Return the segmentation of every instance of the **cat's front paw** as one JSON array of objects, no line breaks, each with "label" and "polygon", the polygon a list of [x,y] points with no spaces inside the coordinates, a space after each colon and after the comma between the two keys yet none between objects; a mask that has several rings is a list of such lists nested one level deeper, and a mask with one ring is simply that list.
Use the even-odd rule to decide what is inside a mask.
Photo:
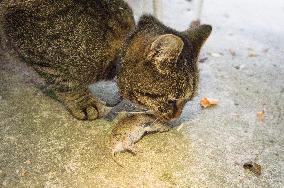
[{"label": "cat's front paw", "polygon": [[87,92],[69,92],[67,93],[62,93],[58,94],[58,99],[65,105],[68,110],[76,119],[83,120],[94,120],[104,116],[112,109],[110,108],[105,106],[89,93]]},{"label": "cat's front paw", "polygon": [[94,120],[99,118],[99,113],[95,105],[96,104],[90,104],[84,107],[81,106],[76,104],[70,104],[70,103],[66,105],[66,106],[69,111],[76,119],[83,120]]}]

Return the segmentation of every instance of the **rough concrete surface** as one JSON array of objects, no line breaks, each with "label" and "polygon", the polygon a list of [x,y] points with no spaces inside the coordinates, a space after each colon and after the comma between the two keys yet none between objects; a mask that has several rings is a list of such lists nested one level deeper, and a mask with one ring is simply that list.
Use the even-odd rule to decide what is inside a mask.
[{"label": "rough concrete surface", "polygon": [[[284,123],[283,119],[284,105],[283,99],[284,87],[284,2],[280,0],[261,1],[255,0],[218,0],[214,1],[205,1],[201,22],[212,24],[214,29],[212,34],[201,54],[201,58],[209,58],[200,64],[201,74],[201,82],[198,96],[188,103],[179,121],[185,125],[178,131],[174,129],[166,133],[148,135],[136,144],[137,155],[133,156],[126,153],[118,155],[116,159],[123,167],[118,166],[112,158],[107,143],[110,131],[115,121],[99,120],[92,122],[78,121],[71,117],[61,104],[44,95],[34,84],[39,78],[22,63],[1,54],[0,61],[0,187],[284,187]],[[184,0],[164,0],[162,22],[179,30],[184,30],[190,23],[192,13],[189,2]],[[201,109],[199,102],[202,97],[208,97],[219,99],[219,104],[214,108]],[[243,168],[243,164],[251,161],[261,165],[261,176]],[[259,121],[256,114],[264,109],[264,121]]]}]

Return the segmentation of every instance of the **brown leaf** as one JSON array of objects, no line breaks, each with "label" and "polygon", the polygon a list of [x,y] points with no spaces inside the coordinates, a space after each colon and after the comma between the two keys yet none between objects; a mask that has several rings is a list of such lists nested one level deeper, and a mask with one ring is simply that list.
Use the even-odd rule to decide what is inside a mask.
[{"label": "brown leaf", "polygon": [[203,108],[206,108],[212,106],[217,105],[219,101],[218,100],[205,97],[201,99],[200,103]]},{"label": "brown leaf", "polygon": [[258,112],[257,113],[257,117],[259,121],[263,122],[264,121],[264,117],[265,113],[263,109],[262,111]]}]

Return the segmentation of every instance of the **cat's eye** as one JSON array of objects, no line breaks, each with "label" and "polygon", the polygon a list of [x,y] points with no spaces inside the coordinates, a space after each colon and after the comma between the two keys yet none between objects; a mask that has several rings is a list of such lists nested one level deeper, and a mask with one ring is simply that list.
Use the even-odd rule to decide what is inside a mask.
[{"label": "cat's eye", "polygon": [[168,104],[172,105],[174,108],[176,105],[177,100],[168,100]]}]

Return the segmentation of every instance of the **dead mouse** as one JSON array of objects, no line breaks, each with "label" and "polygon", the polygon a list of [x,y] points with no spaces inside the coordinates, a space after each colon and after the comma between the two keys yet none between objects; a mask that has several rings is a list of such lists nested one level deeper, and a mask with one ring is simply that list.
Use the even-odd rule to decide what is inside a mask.
[{"label": "dead mouse", "polygon": [[133,114],[122,118],[115,126],[112,131],[110,137],[110,147],[112,150],[112,154],[115,155],[116,153],[123,152],[129,152],[133,154],[135,154],[133,147],[135,143],[139,141],[146,133],[155,132],[162,132],[169,131],[170,127],[164,123],[161,122],[156,119],[151,115],[147,114]]}]

